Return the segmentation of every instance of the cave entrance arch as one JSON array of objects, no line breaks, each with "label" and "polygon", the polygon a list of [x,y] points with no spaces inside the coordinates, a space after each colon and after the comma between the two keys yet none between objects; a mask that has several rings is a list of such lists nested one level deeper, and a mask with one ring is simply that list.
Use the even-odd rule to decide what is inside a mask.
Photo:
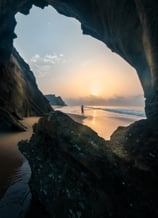
[{"label": "cave entrance arch", "polygon": [[[70,17],[74,17],[81,22],[81,26],[84,34],[88,34],[98,39],[106,44],[110,49],[118,54],[122,57],[136,69],[143,88],[145,99],[145,110],[148,118],[154,121],[157,116],[157,109],[158,95],[157,89],[158,85],[157,72],[157,24],[158,26],[157,17],[157,5],[152,2],[131,0],[129,1],[121,1],[117,8],[114,1],[74,1],[57,0],[53,1],[44,0],[36,1],[16,1],[16,4],[7,4],[7,0],[3,0],[1,4],[1,15],[2,27],[0,33],[1,43],[0,45],[1,63],[9,59],[12,50],[13,40],[15,37],[14,31],[16,24],[15,15],[18,11],[24,14],[28,14],[33,4],[43,9],[46,6],[51,5],[60,13]],[[154,16],[154,22],[150,19]]]},{"label": "cave entrance arch", "polygon": [[113,53],[101,42],[89,36],[84,36],[81,31],[80,25],[77,20],[60,15],[51,7],[45,8],[44,11],[34,6],[30,13],[29,17],[22,15],[17,15],[17,26],[15,31],[18,37],[15,43],[15,45],[28,62],[36,76],[41,90],[46,94],[56,94],[66,98],[66,102],[79,105],[83,103],[86,104],[86,97],[89,105],[91,94],[91,103],[102,105],[109,105],[111,103],[116,106],[124,105],[125,106],[138,105],[142,101],[143,97],[137,95],[144,95],[134,69],[127,64],[124,60],[117,55]]}]

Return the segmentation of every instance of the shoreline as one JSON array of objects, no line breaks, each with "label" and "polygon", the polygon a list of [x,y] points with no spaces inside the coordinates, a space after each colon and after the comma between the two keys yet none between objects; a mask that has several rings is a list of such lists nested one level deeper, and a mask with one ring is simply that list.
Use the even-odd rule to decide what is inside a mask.
[{"label": "shoreline", "polygon": [[87,118],[88,118],[88,117],[84,115],[80,115],[71,113],[65,113],[76,122],[83,124],[83,120]]},{"label": "shoreline", "polygon": [[[22,132],[16,132],[0,133],[0,144],[1,148],[5,146],[15,146],[20,142],[18,141],[25,140],[29,140],[31,138],[33,131],[33,125],[38,122],[41,117],[27,117],[22,120],[21,123],[27,127],[26,131]],[[88,116],[74,114],[72,113],[66,113],[68,116],[76,122],[81,123],[83,123],[83,120],[89,117],[86,117]]]},{"label": "shoreline", "polygon": [[0,198],[4,196],[7,190],[9,185],[12,181],[16,175],[16,171],[22,166],[25,160],[25,158],[19,150],[17,144],[22,140],[28,140],[31,138],[33,131],[32,126],[36,123],[37,123],[40,117],[29,117],[23,119],[22,122],[27,128],[26,131],[22,132],[17,132],[1,133],[0,136],[0,184]]}]

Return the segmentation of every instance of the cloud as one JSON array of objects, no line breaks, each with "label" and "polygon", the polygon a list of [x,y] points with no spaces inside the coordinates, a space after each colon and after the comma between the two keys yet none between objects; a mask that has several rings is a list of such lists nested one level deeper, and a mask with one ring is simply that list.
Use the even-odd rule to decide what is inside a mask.
[{"label": "cloud", "polygon": [[40,55],[38,54],[36,54],[31,58],[31,62],[35,63],[40,59]]},{"label": "cloud", "polygon": [[44,56],[43,61],[46,63],[55,64],[60,62],[60,56],[59,56],[55,54],[51,55],[52,54],[48,54]]},{"label": "cloud", "polygon": [[59,54],[53,53],[51,54],[46,54],[42,56],[41,56],[38,54],[36,54],[32,57],[31,58],[29,62],[28,60],[30,67],[31,65],[32,70],[36,75],[37,77],[42,78],[46,76],[49,72],[52,72],[52,67],[53,65],[66,64],[68,61],[65,59],[64,54],[60,53]]},{"label": "cloud", "polygon": [[31,63],[37,63],[41,65],[49,64],[53,65],[51,64],[55,64],[66,63],[67,62],[63,54],[59,53],[61,54],[52,53],[54,54],[46,54],[43,56],[38,55],[40,54],[36,54],[30,59]]}]

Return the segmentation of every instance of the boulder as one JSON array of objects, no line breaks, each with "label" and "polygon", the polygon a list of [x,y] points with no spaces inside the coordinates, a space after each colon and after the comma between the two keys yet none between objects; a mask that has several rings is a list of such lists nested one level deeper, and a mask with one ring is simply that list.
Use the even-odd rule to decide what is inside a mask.
[{"label": "boulder", "polygon": [[[22,152],[29,161],[32,171],[32,175],[30,185],[33,195],[45,208],[50,217],[105,217],[103,216],[109,217],[112,212],[112,204],[109,208],[105,207],[106,204],[110,205],[111,204],[108,200],[108,195],[102,191],[103,181],[103,171],[106,169],[110,179],[114,178],[113,177],[111,169],[112,166],[109,166],[109,161],[111,158],[110,151],[106,158],[103,154],[108,150],[105,146],[106,142],[101,138],[94,131],[87,127],[75,122],[69,117],[61,112],[56,111],[41,119],[38,124],[34,126],[34,133],[29,143],[25,142],[20,142],[19,147]],[[110,180],[106,182],[110,184]]]},{"label": "boulder", "polygon": [[50,218],[73,217],[88,218],[86,217],[99,218],[124,218],[145,218],[149,216],[155,218],[158,211],[157,208],[158,197],[157,183],[158,179],[157,174],[153,166],[144,167],[143,163],[137,162],[138,154],[135,159],[128,154],[126,157],[122,151],[122,155],[114,149],[110,143],[101,138],[92,130],[85,126],[75,122],[69,117],[61,112],[56,111],[40,119],[39,123],[34,126],[34,134],[29,142],[24,141],[19,143],[20,150],[28,160],[32,170],[32,174],[30,182],[30,186],[33,197],[32,207],[29,214],[29,218],[33,218],[35,213],[37,217],[40,210]]}]

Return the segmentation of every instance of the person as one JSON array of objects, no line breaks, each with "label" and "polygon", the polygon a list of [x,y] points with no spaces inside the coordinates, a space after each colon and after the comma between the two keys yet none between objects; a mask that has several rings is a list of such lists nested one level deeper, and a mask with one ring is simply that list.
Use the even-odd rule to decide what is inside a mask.
[{"label": "person", "polygon": [[84,107],[85,106],[81,105],[81,113],[84,114]]}]

